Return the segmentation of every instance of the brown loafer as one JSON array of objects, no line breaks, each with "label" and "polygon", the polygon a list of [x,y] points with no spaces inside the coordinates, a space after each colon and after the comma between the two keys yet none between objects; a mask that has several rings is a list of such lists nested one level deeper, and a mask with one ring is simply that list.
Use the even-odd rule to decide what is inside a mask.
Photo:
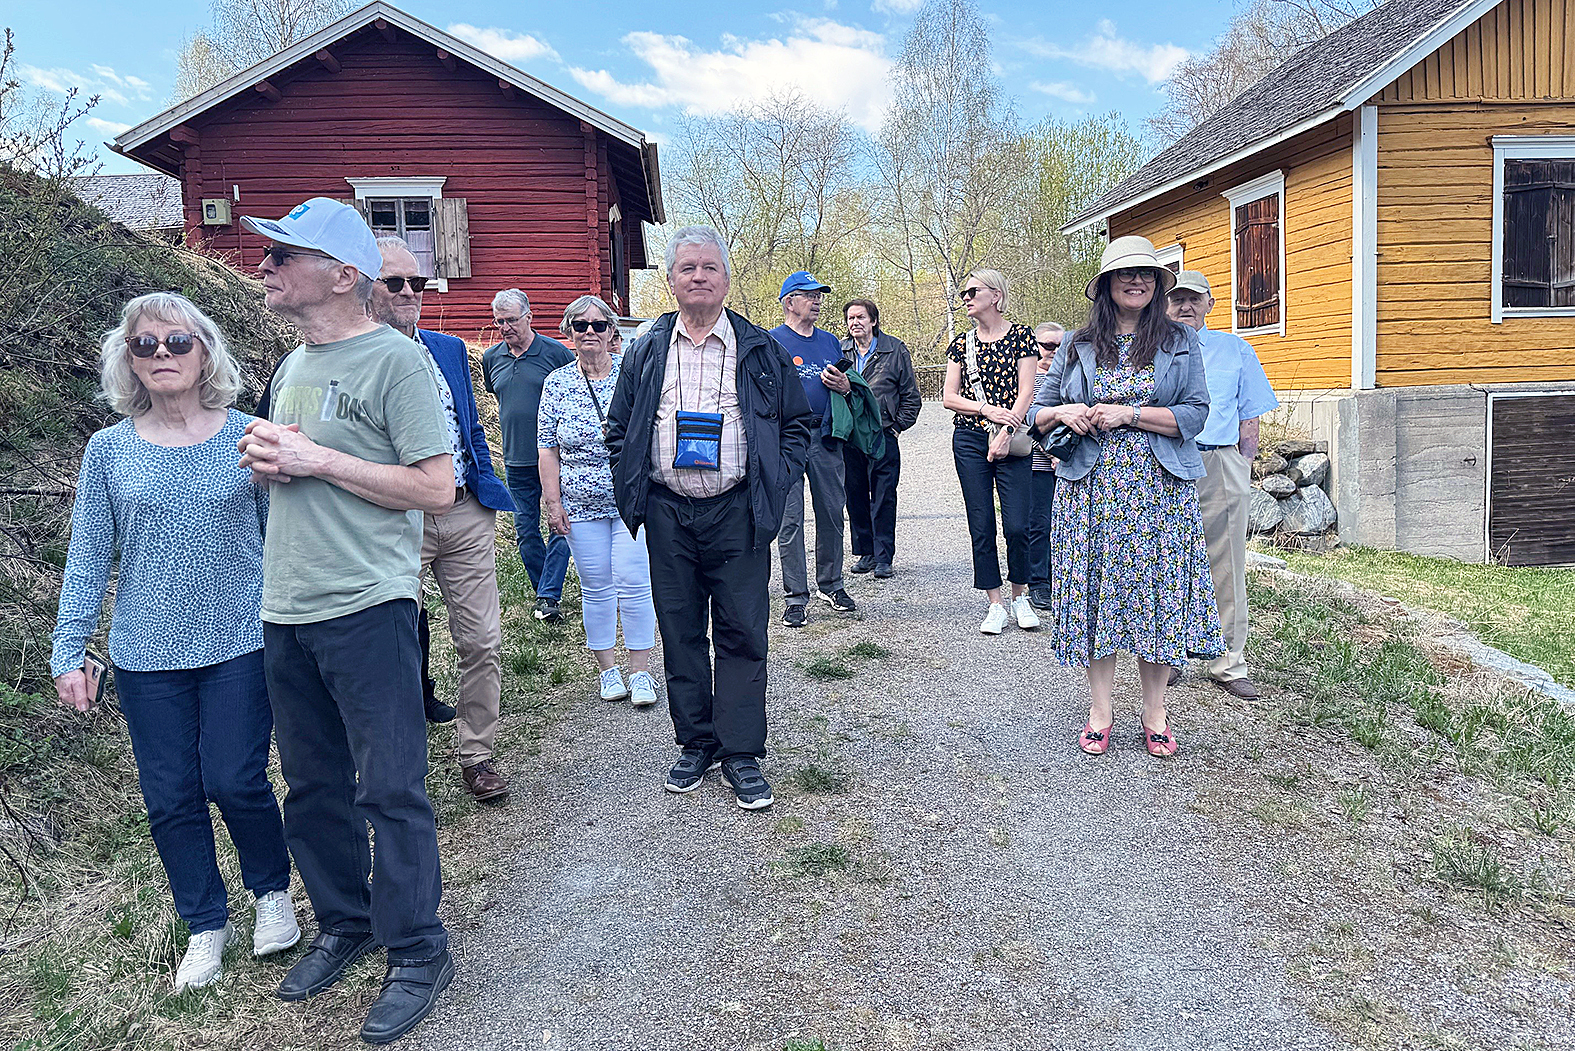
[{"label": "brown loafer", "polygon": [[494,766],[490,759],[462,768],[462,776],[465,786],[478,801],[491,801],[507,795],[508,786],[506,781]]},{"label": "brown loafer", "polygon": [[1249,679],[1244,677],[1230,680],[1214,680],[1216,685],[1223,690],[1241,699],[1248,700],[1258,700],[1261,695],[1259,688]]}]

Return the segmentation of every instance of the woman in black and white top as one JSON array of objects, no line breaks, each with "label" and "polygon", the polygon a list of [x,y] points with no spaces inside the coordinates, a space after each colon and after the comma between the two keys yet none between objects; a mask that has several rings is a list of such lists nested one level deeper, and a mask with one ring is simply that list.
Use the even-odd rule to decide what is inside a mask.
[{"label": "woman in black and white top", "polygon": [[[995,501],[999,498],[1014,616],[1020,628],[1033,629],[1040,625],[1024,591],[1030,578],[1029,528],[1031,469],[1029,456],[1009,456],[1011,442],[1033,397],[1037,355],[1030,328],[1006,321],[1007,279],[997,271],[985,269],[972,272],[958,295],[975,329],[957,336],[948,347],[943,405],[954,412],[953,455],[963,494],[971,538],[975,587],[986,592],[991,604],[979,631],[998,635],[1007,623],[996,540]],[[969,362],[971,342],[975,361]]]}]

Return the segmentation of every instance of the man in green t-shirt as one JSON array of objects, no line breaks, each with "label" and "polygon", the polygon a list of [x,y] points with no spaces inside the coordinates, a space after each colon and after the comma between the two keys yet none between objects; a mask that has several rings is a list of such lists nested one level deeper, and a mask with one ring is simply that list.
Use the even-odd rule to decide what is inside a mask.
[{"label": "man in green t-shirt", "polygon": [[[431,370],[419,345],[366,315],[381,256],[371,231],[354,209],[327,198],[312,198],[278,221],[243,217],[244,226],[272,242],[260,267],[268,308],[293,322],[306,337],[274,377],[268,420],[254,420],[240,443],[241,464],[270,487],[270,519],[264,546],[264,658],[283,774],[290,789],[284,807],[286,837],[318,921],[320,934],[277,989],[282,1000],[301,1000],[334,985],[351,963],[380,944],[388,950],[388,975],[360,1033],[371,1044],[393,1041],[420,1022],[455,974],[445,931],[437,917],[441,880],[434,814],[426,794],[427,746],[416,623],[423,513],[443,514],[455,498],[452,447]],[[376,836],[376,879],[372,878],[368,823]]]}]

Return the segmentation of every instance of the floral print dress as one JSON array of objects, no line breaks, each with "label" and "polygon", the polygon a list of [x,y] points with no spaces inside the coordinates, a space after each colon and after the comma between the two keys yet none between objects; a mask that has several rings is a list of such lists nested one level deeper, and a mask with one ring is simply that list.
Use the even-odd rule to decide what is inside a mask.
[{"label": "floral print dress", "polygon": [[[1169,474],[1154,455],[1145,432],[1131,427],[1100,434],[1101,457],[1085,478],[1058,481],[1053,503],[1051,530],[1054,652],[1061,664],[1080,667],[1124,650],[1154,664],[1183,666],[1188,656],[1213,657],[1224,651],[1195,483]],[[1146,405],[1154,390],[1154,366],[1133,369],[1128,354],[1132,336],[1118,336],[1119,367],[1097,367],[1093,392],[1095,403]]]}]

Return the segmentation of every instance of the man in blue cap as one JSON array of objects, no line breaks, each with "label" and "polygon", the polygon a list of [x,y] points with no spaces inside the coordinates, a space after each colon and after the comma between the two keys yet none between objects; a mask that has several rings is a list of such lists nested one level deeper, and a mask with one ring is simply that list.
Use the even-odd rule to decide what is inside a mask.
[{"label": "man in blue cap", "polygon": [[[390,1043],[422,1020],[455,973],[444,928],[437,916],[441,879],[434,815],[426,793],[427,741],[416,624],[424,513],[443,515],[455,500],[453,447],[430,364],[422,347],[367,314],[382,257],[370,228],[353,208],[327,198],[312,198],[278,221],[243,217],[243,225],[272,242],[260,267],[267,307],[295,324],[306,341],[283,361],[273,381],[269,420],[253,420],[240,443],[241,463],[270,488],[270,512],[264,552],[264,655],[282,772],[290,789],[284,805],[285,835],[318,921],[319,935],[278,986],[281,999],[301,1000],[334,985],[353,962],[381,944],[389,953],[385,982],[360,1032],[368,1043]],[[376,835],[375,875],[367,827]]]},{"label": "man in blue cap", "polygon": [[845,467],[840,441],[828,437],[823,426],[831,390],[845,395],[852,388],[849,379],[834,366],[843,358],[839,339],[816,326],[824,294],[831,289],[805,270],[788,275],[778,295],[786,321],[770,333],[786,349],[798,373],[811,411],[809,453],[802,476],[790,482],[778,540],[785,604],[782,622],[791,628],[805,625],[809,588],[803,531],[805,519],[804,484],[807,477],[816,520],[816,580],[818,596],[839,613],[853,612],[857,606],[844,589],[843,564],[844,557]]}]

